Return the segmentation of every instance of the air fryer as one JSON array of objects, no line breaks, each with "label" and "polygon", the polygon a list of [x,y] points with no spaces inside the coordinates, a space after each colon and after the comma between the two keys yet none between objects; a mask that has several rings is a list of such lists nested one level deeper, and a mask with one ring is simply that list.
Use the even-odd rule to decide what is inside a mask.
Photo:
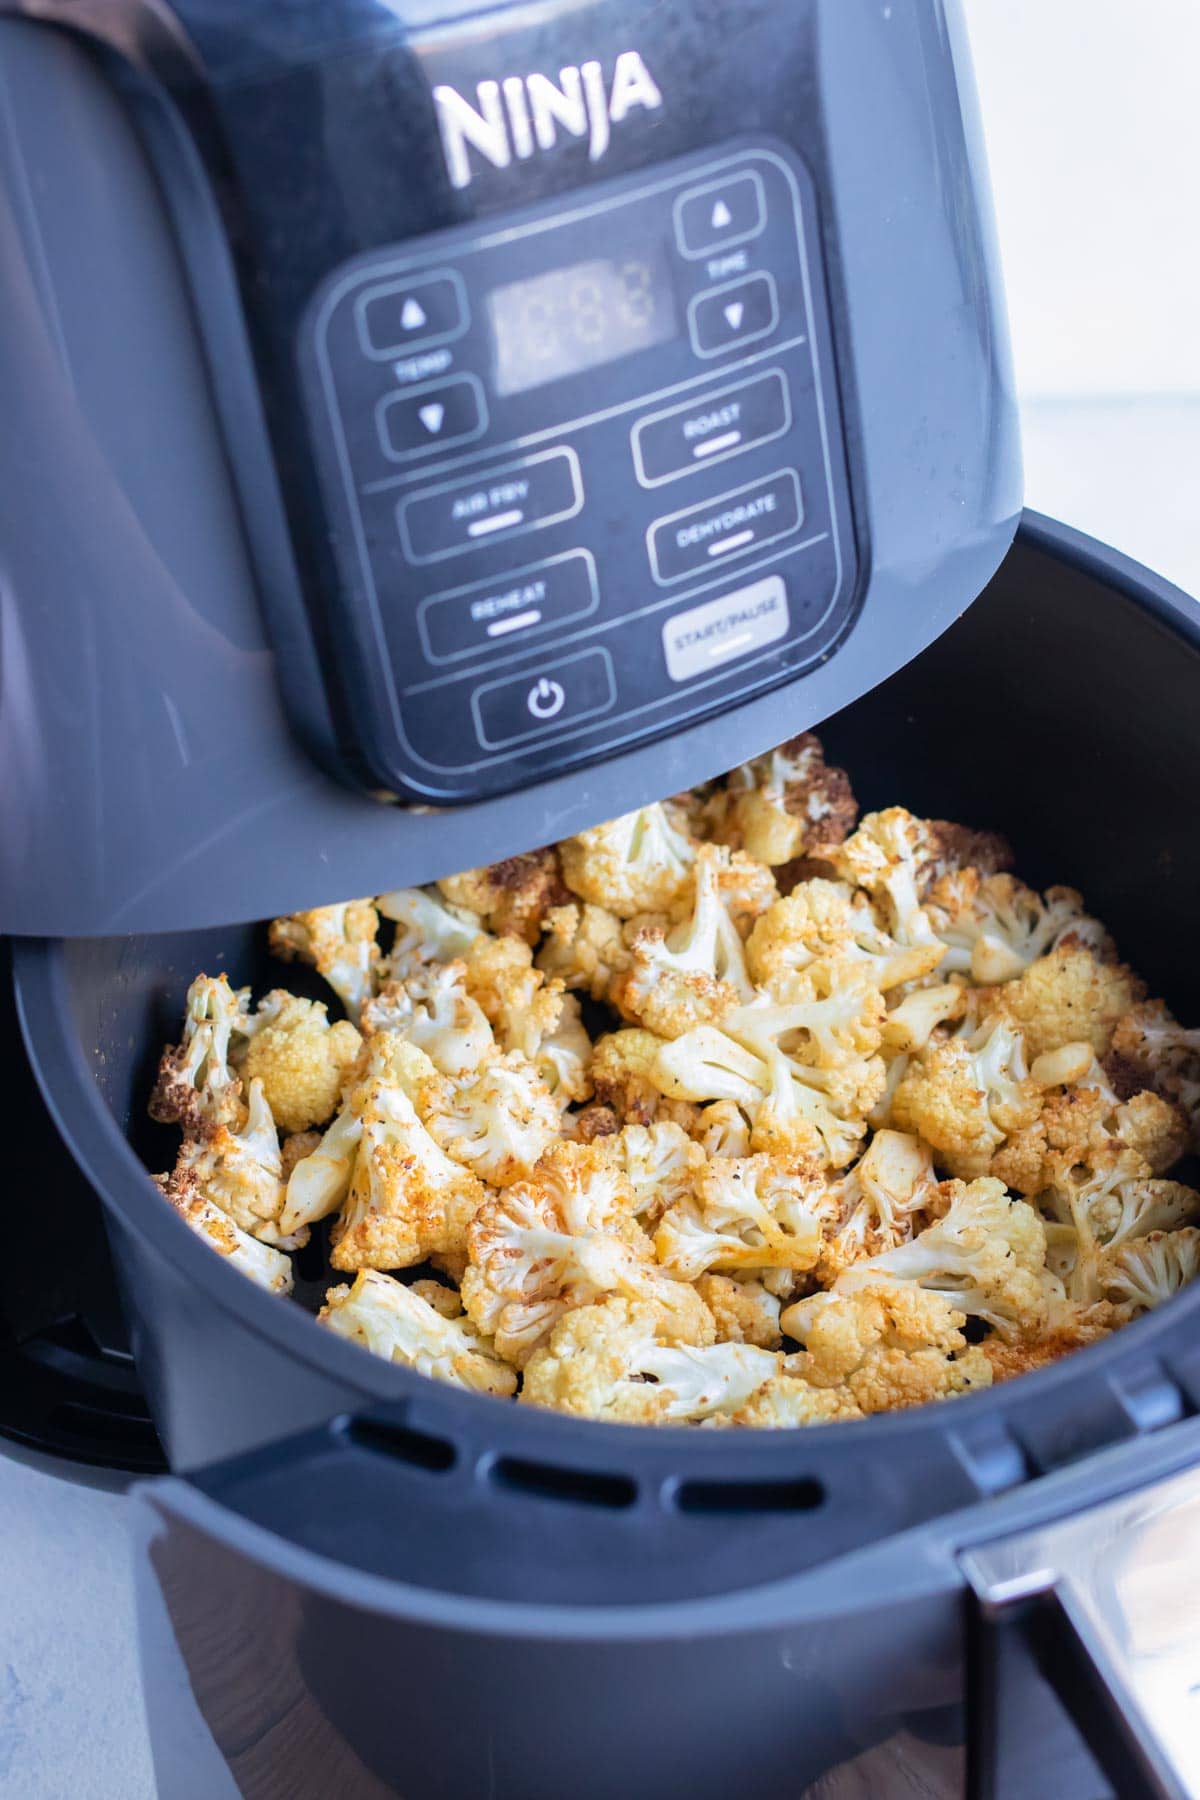
[{"label": "air fryer", "polygon": [[[968,1749],[974,1792],[1036,1792],[1024,1721],[1037,1716],[1086,1791],[1186,1793],[1189,1747],[1164,1735],[1136,1648],[1098,1630],[1119,1513],[1130,1570],[1157,1567],[1156,1517],[1190,1525],[1193,1294],[1058,1365],[946,1407],[791,1433],[648,1433],[495,1404],[374,1360],[242,1280],[164,1207],[143,1172],[165,1156],[144,1111],[154,1059],[200,966],[262,983],[262,917],[492,861],[713,775],[816,722],[863,800],[1003,827],[1027,879],[1075,882],[1155,988],[1185,1016],[1200,999],[1179,954],[1194,888],[1195,623],[1173,590],[1069,532],[1029,519],[1010,552],[1020,485],[1011,386],[958,7],[773,0],[557,4],[106,7],[83,3],[0,21],[0,90],[13,126],[0,147],[5,572],[0,707],[8,761],[0,888],[22,1034],[39,1093],[84,1180],[59,1174],[78,1257],[49,1259],[35,1219],[6,1288],[4,1435],[18,1452],[94,1472],[172,1470],[135,1493],[139,1629],[159,1791],[432,1796],[789,1793],[901,1734]],[[328,1283],[318,1251],[297,1269],[309,1312]]]}]

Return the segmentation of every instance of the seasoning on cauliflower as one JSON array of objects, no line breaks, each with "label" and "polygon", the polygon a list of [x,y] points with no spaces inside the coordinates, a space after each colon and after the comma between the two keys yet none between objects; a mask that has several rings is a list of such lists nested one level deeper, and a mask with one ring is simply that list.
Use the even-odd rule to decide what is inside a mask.
[{"label": "seasoning on cauliflower", "polygon": [[466,990],[466,966],[461,960],[443,964],[432,964],[403,983],[387,982],[362,1011],[362,1027],[367,1036],[385,1032],[399,1034],[426,1052],[443,1074],[459,1077],[477,1069],[495,1050],[495,1041],[486,1014]]},{"label": "seasoning on cauliflower", "polygon": [[281,1225],[286,1196],[278,1134],[260,1080],[250,1082],[248,1112],[244,1123],[238,1130],[204,1121],[196,1133],[185,1135],[178,1157],[178,1169],[191,1173],[204,1197],[225,1211],[239,1229],[281,1249],[290,1250],[307,1242],[307,1229],[289,1233]]},{"label": "seasoning on cauliflower", "polygon": [[272,920],[270,927],[270,950],[283,961],[297,960],[313,965],[339,997],[349,1018],[357,1024],[365,1001],[373,994],[380,951],[377,941],[379,918],[374,906],[367,900],[360,900],[319,908]]},{"label": "seasoning on cauliflower", "polygon": [[696,1291],[712,1313],[718,1342],[744,1343],[771,1350],[779,1349],[783,1341],[780,1323],[781,1304],[779,1298],[754,1276],[720,1274],[712,1271],[703,1274],[695,1282]]},{"label": "seasoning on cauliflower", "polygon": [[689,1192],[665,1211],[654,1238],[657,1259],[668,1271],[682,1280],[694,1280],[710,1268],[724,1271],[778,1268],[804,1271],[813,1267],[821,1252],[823,1227],[829,1211],[829,1195],[817,1163],[798,1169],[760,1153],[745,1159],[714,1160],[698,1173]]},{"label": "seasoning on cauliflower", "polygon": [[580,1004],[575,995],[566,993],[561,996],[561,1011],[554,1030],[542,1038],[534,1056],[535,1065],[560,1109],[590,1099],[593,1092],[592,1073],[592,1044],[582,1019]]},{"label": "seasoning on cauliflower", "polygon": [[1101,925],[1085,913],[1082,896],[1068,887],[1051,887],[1043,897],[1009,874],[981,875],[978,869],[968,867],[952,871],[940,877],[929,891],[926,908],[935,933],[947,948],[944,972],[967,974],[979,985],[1001,984],[1020,976],[1035,961],[1062,942],[1087,946],[1103,957],[1111,954],[1111,941]]},{"label": "seasoning on cauliflower", "polygon": [[537,966],[547,975],[559,978],[567,988],[582,990],[597,1002],[606,999],[615,976],[628,966],[630,954],[622,929],[622,921],[601,906],[576,902],[551,909],[545,919],[546,934],[537,955]]},{"label": "seasoning on cauliflower", "polygon": [[476,914],[492,932],[522,938],[531,945],[539,940],[547,912],[571,899],[561,880],[558,851],[553,848],[545,848],[513,856],[493,865],[445,878],[436,884],[447,901],[454,907]]},{"label": "seasoning on cauliflower", "polygon": [[1153,1178],[1142,1158],[1115,1139],[1091,1147],[1088,1162],[1075,1164],[1072,1151],[1053,1154],[1048,1160],[1048,1182],[1038,1201],[1048,1221],[1049,1263],[1072,1301],[1086,1306],[1105,1297],[1100,1273],[1103,1257],[1129,1241],[1162,1230],[1171,1230],[1200,1218],[1200,1195],[1182,1183]]},{"label": "seasoning on cauliflower", "polygon": [[293,1287],[292,1265],[288,1256],[239,1228],[230,1215],[203,1194],[192,1170],[178,1167],[173,1172],[152,1177],[160,1191],[188,1226],[250,1279],[271,1292],[288,1295]]},{"label": "seasoning on cauliflower", "polygon": [[830,1219],[816,1272],[821,1282],[832,1282],[848,1265],[897,1246],[912,1237],[915,1219],[933,1202],[937,1185],[929,1149],[919,1138],[887,1128],[876,1131],[860,1160],[829,1188]]},{"label": "seasoning on cauliflower", "polygon": [[179,1124],[186,1132],[198,1133],[205,1124],[238,1125],[245,1118],[241,1081],[230,1065],[236,1041],[248,1035],[254,1027],[249,1011],[250,989],[232,990],[224,974],[213,979],[201,973],[188,988],[181,1045],[164,1048],[148,1110],[158,1122]]},{"label": "seasoning on cauliflower", "polygon": [[667,912],[688,885],[697,848],[695,841],[676,827],[663,804],[657,803],[583,832],[561,844],[562,870],[567,886],[582,899],[625,920],[645,912]]},{"label": "seasoning on cauliflower", "polygon": [[[1120,1101],[1088,1045],[1088,1067],[1078,1075],[1059,1061],[1065,1052],[1048,1053],[1039,1058],[1034,1071],[1045,1083],[1041,1110],[1031,1123],[1010,1136],[993,1157],[990,1171],[1019,1193],[1035,1196],[1052,1180],[1052,1159],[1065,1157],[1067,1166],[1089,1163],[1113,1141],[1136,1152],[1157,1176],[1173,1166],[1186,1151],[1188,1135],[1186,1122],[1176,1106],[1151,1090],[1136,1091],[1125,1102]],[[1047,1079],[1057,1073],[1064,1078],[1052,1085]]]},{"label": "seasoning on cauliflower", "polygon": [[744,1157],[750,1154],[750,1121],[740,1107],[731,1101],[716,1101],[699,1110],[697,1118],[688,1131],[707,1158],[724,1157]]},{"label": "seasoning on cauliflower", "polygon": [[734,769],[709,803],[713,839],[743,850],[766,865],[783,865],[801,856],[823,857],[852,831],[859,813],[848,776],[842,769],[826,765],[823,747],[815,734],[808,732],[786,742],[764,756]]},{"label": "seasoning on cauliflower", "polygon": [[611,1107],[621,1122],[647,1124],[654,1120],[659,1107],[660,1089],[652,1074],[656,1059],[664,1041],[647,1029],[632,1028],[604,1035],[594,1044],[591,1068],[591,1077],[597,1101]]},{"label": "seasoning on cauliflower", "polygon": [[805,1345],[803,1351],[786,1359],[787,1372],[816,1388],[843,1392],[864,1415],[916,1405],[989,1387],[992,1380],[992,1368],[982,1348],[968,1345],[962,1331],[967,1319],[953,1296],[885,1279],[851,1292],[821,1292],[793,1304],[783,1315],[783,1330]]},{"label": "seasoning on cauliflower", "polygon": [[[985,1177],[970,1182],[954,1181],[944,1184],[950,1202],[945,1213],[908,1242],[849,1266],[839,1276],[832,1291],[851,1293],[882,1276],[887,1281],[913,1281],[928,1289],[946,1293],[963,1312],[983,1318],[1005,1336],[1038,1331],[1045,1321],[1048,1303],[1045,1279],[1047,1240],[1045,1225],[1027,1202],[1011,1200],[1000,1181]],[[784,1314],[784,1330],[793,1332]]]},{"label": "seasoning on cauliflower", "polygon": [[486,1343],[466,1320],[447,1316],[413,1288],[370,1267],[357,1273],[353,1285],[330,1288],[317,1322],[387,1361],[396,1362],[461,1388],[507,1397],[515,1393],[516,1374],[493,1354]]},{"label": "seasoning on cauliflower", "polygon": [[651,1245],[635,1220],[633,1189],[598,1142],[587,1146],[562,1141],[549,1150],[530,1176],[486,1200],[473,1221],[468,1234],[469,1264],[462,1281],[463,1303],[480,1331],[494,1339],[499,1354],[521,1367],[567,1310],[589,1304],[610,1291],[668,1308],[683,1335],[711,1333],[711,1320],[692,1288],[674,1281],[651,1264]]},{"label": "seasoning on cauliflower", "polygon": [[735,1007],[752,999],[755,992],[746,968],[742,939],[719,893],[720,852],[714,846],[702,845],[697,853],[691,915],[667,934],[658,926],[645,926],[633,934],[629,968],[612,983],[611,1000],[625,1016],[664,1037],[678,1037],[698,1023],[715,1023]]},{"label": "seasoning on cauliflower", "polygon": [[353,1024],[343,1019],[330,1026],[326,1006],[275,988],[260,1001],[252,1020],[253,1028],[238,1065],[244,1081],[259,1080],[278,1129],[289,1134],[303,1132],[329,1121],[335,1109],[349,1070],[361,1049],[361,1036]]},{"label": "seasoning on cauliflower", "polygon": [[543,1153],[559,1135],[560,1111],[533,1064],[519,1053],[511,1050],[455,1083],[437,1075],[415,1095],[416,1109],[437,1145],[492,1186],[505,1186],[528,1175]]},{"label": "seasoning on cauliflower", "polygon": [[649,1126],[627,1124],[614,1135],[601,1137],[603,1151],[628,1180],[633,1194],[634,1210],[644,1226],[651,1228],[668,1208],[688,1198],[706,1161],[703,1151],[677,1123],[658,1120]]},{"label": "seasoning on cauliflower", "polygon": [[746,946],[747,961],[754,980],[762,987],[773,987],[779,978],[807,970],[815,961],[861,965],[880,991],[926,976],[944,957],[944,946],[931,940],[905,946],[891,937],[877,919],[868,900],[842,883],[814,879],[798,884],[789,895],[772,904],[755,923]]},{"label": "seasoning on cauliflower", "polygon": [[465,957],[482,928],[478,914],[446,904],[436,887],[397,889],[376,897],[376,910],[384,917],[395,922],[397,928],[390,951],[380,966],[380,979],[403,981],[430,961],[447,962]]},{"label": "seasoning on cauliflower", "polygon": [[1008,1134],[1032,1123],[1041,1108],[1041,1089],[1028,1073],[1021,1035],[1002,1018],[994,1018],[967,1035],[957,1034],[932,1043],[910,1063],[892,1098],[891,1119],[898,1128],[924,1139],[934,1150],[939,1166],[966,1180],[989,1173],[994,1155]]},{"label": "seasoning on cauliflower", "polygon": [[1200,1030],[1181,1027],[1161,1000],[1136,1004],[1114,1029],[1106,1066],[1123,1093],[1130,1094],[1138,1087],[1153,1088],[1177,1105],[1188,1120],[1194,1148],[1200,1148]]},{"label": "seasoning on cauliflower", "polygon": [[979,993],[983,1014],[1002,1017],[1023,1034],[1027,1056],[1031,1059],[1069,1043],[1089,1042],[1098,1058],[1104,1058],[1110,1047],[1116,1026],[1144,994],[1144,986],[1125,965],[1102,960],[1092,948],[1068,938],[1030,965],[1019,977]]},{"label": "seasoning on cauliflower", "polygon": [[1177,1230],[1159,1230],[1123,1244],[1103,1256],[1099,1276],[1105,1298],[1134,1312],[1150,1310],[1164,1303],[1200,1274],[1200,1229],[1188,1227]]}]

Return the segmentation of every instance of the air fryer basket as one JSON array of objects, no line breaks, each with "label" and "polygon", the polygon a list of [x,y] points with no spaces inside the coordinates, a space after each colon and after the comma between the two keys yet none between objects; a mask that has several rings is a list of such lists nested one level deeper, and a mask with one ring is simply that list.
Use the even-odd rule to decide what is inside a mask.
[{"label": "air fryer basket", "polygon": [[[294,1471],[257,1448],[306,1429],[306,1542],[345,1563],[452,1592],[502,1598],[520,1593],[536,1560],[542,1599],[595,1604],[716,1594],[767,1581],[1009,1488],[1092,1450],[1182,1418],[1200,1404],[1200,1288],[1103,1343],[1019,1381],[937,1407],[797,1432],[724,1434],[602,1426],[460,1393],[374,1359],[317,1328],[301,1308],[264,1294],[217,1258],[162,1204],[141,1169],[168,1165],[171,1141],[144,1117],[156,1052],[175,1032],[188,980],[201,968],[261,987],[277,979],[258,929],[238,928],[181,935],[16,945],[15,978],[26,1038],[46,1100],[104,1204],[140,1371],[173,1466],[189,1470],[242,1452],[239,1506],[262,1524],[294,1508]],[[1185,1019],[1200,1015],[1200,963],[1188,953],[1200,876],[1195,796],[1200,784],[1200,623],[1176,592],[1085,538],[1032,519],[981,600],[942,640],[822,729],[831,757],[847,765],[864,808],[900,801],[921,812],[1004,829],[1027,881],[1075,884],[1146,979]],[[571,1530],[547,1532],[529,1494],[573,1500]],[[300,1293],[318,1299],[324,1272],[300,1260]],[[348,1475],[362,1531],[344,1529]],[[404,1533],[383,1528],[403,1508]]]}]

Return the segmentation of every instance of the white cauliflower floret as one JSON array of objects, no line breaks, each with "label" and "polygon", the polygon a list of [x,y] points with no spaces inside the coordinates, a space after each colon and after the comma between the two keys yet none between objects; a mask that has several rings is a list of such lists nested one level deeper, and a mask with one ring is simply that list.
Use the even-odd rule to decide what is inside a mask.
[{"label": "white cauliflower floret", "polygon": [[245,1109],[241,1099],[242,1083],[230,1064],[235,1047],[255,1029],[249,1010],[250,989],[233,990],[224,974],[212,979],[201,973],[193,981],[188,990],[181,1045],[164,1049],[149,1106],[150,1115],[161,1123],[178,1123],[185,1131],[198,1132],[205,1123],[236,1126],[244,1119]]},{"label": "white cauliflower floret", "polygon": [[802,1271],[813,1268],[821,1252],[823,1226],[828,1216],[828,1192],[816,1165],[795,1173],[787,1164],[762,1154],[748,1158],[711,1161],[697,1177],[690,1192],[666,1210],[655,1234],[655,1250],[660,1264],[679,1279],[692,1280],[711,1268],[724,1271],[781,1268]]},{"label": "white cauliflower floret", "polygon": [[850,1294],[883,1278],[885,1282],[911,1281],[949,1296],[961,1311],[984,1318],[1005,1336],[1038,1331],[1045,1322],[1048,1301],[1044,1280],[1047,1244],[1044,1224],[1027,1202],[1010,1200],[1001,1182],[984,1177],[967,1184],[959,1181],[944,1184],[951,1201],[944,1215],[912,1239],[888,1251],[850,1265],[838,1276],[833,1292]]},{"label": "white cauliflower floret", "polygon": [[781,1301],[755,1276],[721,1274],[709,1271],[700,1276],[695,1283],[696,1290],[713,1315],[717,1341],[751,1344],[764,1349],[778,1349],[783,1341],[780,1322]]},{"label": "white cauliflower floret", "polygon": [[948,947],[943,970],[967,975],[981,986],[1002,983],[1020,976],[1029,965],[1067,938],[1104,954],[1112,948],[1102,925],[1085,913],[1082,896],[1068,887],[1051,887],[1043,897],[1009,874],[982,876],[976,868],[965,868],[943,875],[933,886],[927,898],[927,912],[937,937]]},{"label": "white cauliflower floret", "polygon": [[1104,1255],[1127,1242],[1160,1230],[1170,1230],[1200,1218],[1200,1196],[1184,1184],[1150,1177],[1149,1165],[1136,1153],[1114,1139],[1091,1144],[1087,1161],[1075,1163],[1073,1149],[1048,1157],[1047,1184],[1038,1201],[1047,1219],[1050,1268],[1064,1282],[1069,1299],[1087,1306],[1105,1297],[1100,1274]]},{"label": "white cauliflower floret", "polygon": [[899,806],[864,816],[856,832],[830,858],[842,879],[867,890],[886,911],[892,936],[901,944],[937,943],[922,902],[933,883],[949,871],[971,865],[989,875],[1007,866],[1012,857],[1008,846],[998,834],[972,831],[946,821],[920,819]]},{"label": "white cauliflower floret", "polygon": [[477,1177],[441,1150],[422,1123],[404,1089],[379,1076],[364,1083],[353,1100],[362,1125],[349,1192],[332,1232],[332,1267],[348,1271],[369,1268],[394,1269],[418,1263],[434,1252],[451,1252],[465,1248],[468,1227],[487,1191]]},{"label": "white cauliflower floret", "polygon": [[494,1195],[480,1209],[469,1230],[469,1263],[462,1281],[463,1301],[477,1328],[494,1339],[499,1353],[521,1367],[565,1312],[612,1292],[666,1306],[688,1336],[712,1326],[694,1291],[650,1265],[651,1245],[634,1218],[634,1196],[628,1182],[597,1142],[586,1146],[562,1141],[547,1152],[530,1177]]},{"label": "white cauliflower floret", "polygon": [[457,961],[432,965],[403,983],[385,983],[378,996],[363,1007],[362,1024],[365,1033],[395,1032],[425,1051],[444,1075],[460,1076],[476,1070],[496,1049],[489,1021],[476,1000],[466,990],[466,965]]},{"label": "white cauliflower floret", "polygon": [[968,1180],[989,1172],[993,1157],[1008,1135],[1032,1123],[1041,1107],[1041,1088],[1028,1072],[1021,1035],[1002,1019],[994,1019],[969,1032],[933,1042],[910,1063],[892,1098],[891,1117],[896,1127],[920,1137],[932,1146],[940,1164],[955,1175]]},{"label": "white cauliflower floret", "polygon": [[373,994],[380,953],[377,938],[379,919],[373,905],[366,899],[314,909],[271,921],[270,948],[282,961],[300,960],[315,967],[339,997],[349,1018],[357,1024],[364,1002]]},{"label": "white cauliflower floret", "polygon": [[1178,1024],[1162,1001],[1153,1001],[1135,1005],[1115,1026],[1109,1051],[1115,1073],[1136,1075],[1139,1085],[1156,1090],[1177,1105],[1188,1120],[1194,1147],[1200,1149],[1200,1029],[1187,1029]]},{"label": "white cauliflower floret", "polygon": [[779,1367],[780,1357],[746,1344],[700,1344],[681,1339],[657,1308],[617,1298],[572,1312],[557,1323],[547,1346],[537,1351],[527,1364],[521,1400],[580,1416],[624,1423],[693,1424],[739,1408]]},{"label": "white cauliflower floret", "polygon": [[889,1129],[878,1130],[860,1160],[830,1189],[832,1217],[818,1267],[819,1280],[830,1282],[848,1265],[897,1246],[911,1238],[915,1216],[934,1201],[937,1184],[928,1147],[916,1137]]},{"label": "white cauliflower floret", "polygon": [[866,1415],[938,1400],[991,1385],[991,1365],[981,1348],[968,1346],[961,1330],[966,1321],[955,1295],[946,1295],[885,1278],[851,1292],[823,1292],[799,1301],[784,1311],[783,1330],[806,1346],[802,1352],[785,1360],[788,1373],[821,1390],[842,1394]]},{"label": "white cauliflower floret", "polygon": [[313,1150],[295,1163],[288,1178],[286,1197],[280,1220],[281,1230],[290,1234],[335,1212],[348,1194],[362,1132],[362,1120],[348,1101],[338,1113]]},{"label": "white cauliflower floret", "polygon": [[630,954],[623,932],[621,920],[604,908],[588,903],[573,903],[550,909],[545,918],[546,933],[536,958],[537,966],[548,975],[559,978],[568,989],[581,990],[597,1001],[606,999],[614,976],[628,966]]},{"label": "white cauliflower floret", "polygon": [[1200,1228],[1188,1228],[1153,1232],[1104,1253],[1098,1278],[1105,1298],[1134,1312],[1150,1310],[1166,1302],[1200,1274]]},{"label": "white cauliflower floret", "polygon": [[814,733],[803,733],[765,755],[730,772],[723,787],[711,798],[707,810],[713,821],[713,838],[743,850],[762,863],[779,866],[802,856],[823,857],[853,829],[858,810],[846,772],[826,764],[822,745]]},{"label": "white cauliflower floret", "polygon": [[690,1129],[690,1133],[706,1158],[725,1157],[744,1157],[750,1155],[750,1121],[740,1107],[731,1101],[716,1101],[702,1109]]},{"label": "white cauliflower floret", "polygon": [[883,1030],[883,1052],[889,1059],[901,1055],[909,1056],[925,1049],[940,1027],[963,1018],[968,1008],[969,988],[960,978],[948,982],[916,987],[911,991],[901,993],[890,1006]]},{"label": "white cauliflower floret", "polygon": [[307,1231],[285,1232],[281,1222],[286,1196],[278,1134],[260,1080],[250,1082],[248,1116],[239,1131],[205,1122],[196,1135],[186,1135],[179,1153],[178,1168],[191,1173],[204,1197],[222,1208],[241,1230],[282,1249],[295,1249],[307,1240]]},{"label": "white cauliflower floret", "polygon": [[559,1133],[560,1111],[533,1064],[515,1051],[486,1062],[478,1071],[455,1083],[439,1076],[417,1093],[416,1107],[430,1133],[443,1150],[494,1186],[505,1186],[526,1176]]},{"label": "white cauliflower floret", "polygon": [[241,1229],[228,1214],[202,1193],[192,1171],[178,1168],[169,1175],[159,1175],[152,1178],[181,1218],[219,1254],[225,1257],[246,1276],[270,1292],[285,1294],[292,1292],[293,1276],[290,1257]]},{"label": "white cauliflower floret", "polygon": [[252,1017],[253,1033],[245,1042],[239,1065],[244,1081],[260,1080],[275,1122],[281,1132],[295,1134],[328,1122],[336,1108],[349,1071],[359,1053],[362,1041],[357,1028],[345,1019],[329,1025],[326,1006],[276,988],[263,998]]},{"label": "white cauliflower floret", "polygon": [[697,846],[694,840],[676,827],[662,803],[656,803],[581,833],[561,844],[562,870],[567,886],[583,899],[625,920],[643,912],[668,912],[688,884]]},{"label": "white cauliflower floret", "polygon": [[892,938],[879,921],[866,898],[843,884],[817,878],[798,884],[787,897],[776,901],[756,922],[746,945],[747,962],[755,981],[764,987],[773,986],[782,978],[807,971],[815,962],[860,965],[881,992],[925,976],[941,962],[945,947],[933,941],[905,945]]},{"label": "white cauliflower floret", "polygon": [[465,1389],[507,1397],[515,1393],[516,1373],[494,1355],[488,1345],[465,1319],[446,1316],[416,1290],[375,1269],[364,1269],[357,1274],[353,1285],[330,1288],[317,1322],[385,1360],[401,1363],[426,1375]]},{"label": "white cauliflower floret", "polygon": [[657,926],[642,927],[632,936],[630,966],[613,984],[611,995],[614,1004],[628,1017],[664,1037],[676,1037],[700,1023],[715,1022],[739,1004],[753,998],[754,989],[747,972],[741,936],[720,895],[721,851],[705,844],[697,852],[691,916],[668,932]]},{"label": "white cauliflower floret", "polygon": [[377,911],[384,917],[395,922],[397,928],[391,948],[381,968],[381,978],[403,981],[430,961],[447,962],[464,958],[481,931],[481,921],[475,913],[447,904],[435,887],[398,889],[379,896],[374,900]]},{"label": "white cauliflower floret", "polygon": [[592,1044],[582,1020],[580,1004],[575,995],[568,993],[561,995],[561,1010],[554,1030],[542,1038],[534,1057],[535,1065],[560,1109],[589,1099],[593,1091],[591,1071]]},{"label": "white cauliflower floret", "polygon": [[635,1213],[646,1227],[653,1226],[668,1208],[690,1196],[696,1180],[705,1167],[705,1155],[678,1123],[657,1121],[648,1126],[630,1124],[599,1140],[603,1151],[627,1179],[633,1192]]},{"label": "white cauliflower floret", "polygon": [[548,911],[570,900],[561,878],[558,851],[552,847],[519,854],[492,865],[438,880],[438,887],[452,906],[476,914],[492,932],[519,937],[532,945],[539,940]]}]

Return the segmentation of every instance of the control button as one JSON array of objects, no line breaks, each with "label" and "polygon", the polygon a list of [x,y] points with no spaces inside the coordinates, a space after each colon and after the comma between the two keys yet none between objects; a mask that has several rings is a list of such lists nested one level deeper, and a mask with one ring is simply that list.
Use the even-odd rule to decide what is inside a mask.
[{"label": "control button", "polygon": [[481,382],[475,374],[463,373],[440,383],[429,383],[384,395],[376,407],[376,425],[384,453],[392,460],[401,461],[472,441],[485,434],[488,422],[486,402]]},{"label": "control button", "polygon": [[598,607],[598,588],[592,553],[582,548],[506,574],[501,580],[493,577],[429,597],[420,604],[418,622],[427,660],[441,664],[495,649],[516,647],[525,637],[589,616]]},{"label": "control button", "polygon": [[659,520],[651,526],[647,535],[650,560],[655,580],[664,586],[696,573],[699,569],[756,551],[797,531],[804,517],[799,478],[795,470],[785,470]]},{"label": "control button", "polygon": [[698,356],[708,358],[767,336],[776,328],[779,316],[775,281],[769,272],[758,273],[711,288],[693,297],[688,306],[689,326],[693,347]]},{"label": "control button", "polygon": [[360,344],[366,356],[382,360],[404,355],[414,348],[424,348],[456,339],[466,331],[469,317],[465,290],[460,274],[450,269],[370,286],[359,295],[355,303],[355,317]]},{"label": "control button", "polygon": [[582,508],[582,488],[577,456],[571,448],[557,448],[481,473],[426,488],[398,503],[397,520],[406,555],[415,564],[436,562],[472,550],[496,538],[516,536],[573,517]]},{"label": "control button", "polygon": [[485,749],[500,748],[564,723],[572,724],[605,712],[615,703],[616,691],[611,659],[604,648],[593,648],[557,661],[542,670],[479,686],[471,698],[479,740]]},{"label": "control button", "polygon": [[772,575],[727,595],[673,616],[661,629],[668,673],[672,681],[681,682],[785,637],[789,621],[786,585],[780,576]]},{"label": "control button", "polygon": [[631,435],[637,477],[643,486],[654,487],[695,469],[724,460],[784,435],[792,424],[789,388],[782,372],[775,370],[738,384],[719,389],[701,398],[648,415],[636,424]]},{"label": "control button", "polygon": [[762,181],[756,172],[746,171],[683,193],[676,200],[674,210],[676,240],[683,256],[692,259],[751,240],[764,229],[766,211]]}]

